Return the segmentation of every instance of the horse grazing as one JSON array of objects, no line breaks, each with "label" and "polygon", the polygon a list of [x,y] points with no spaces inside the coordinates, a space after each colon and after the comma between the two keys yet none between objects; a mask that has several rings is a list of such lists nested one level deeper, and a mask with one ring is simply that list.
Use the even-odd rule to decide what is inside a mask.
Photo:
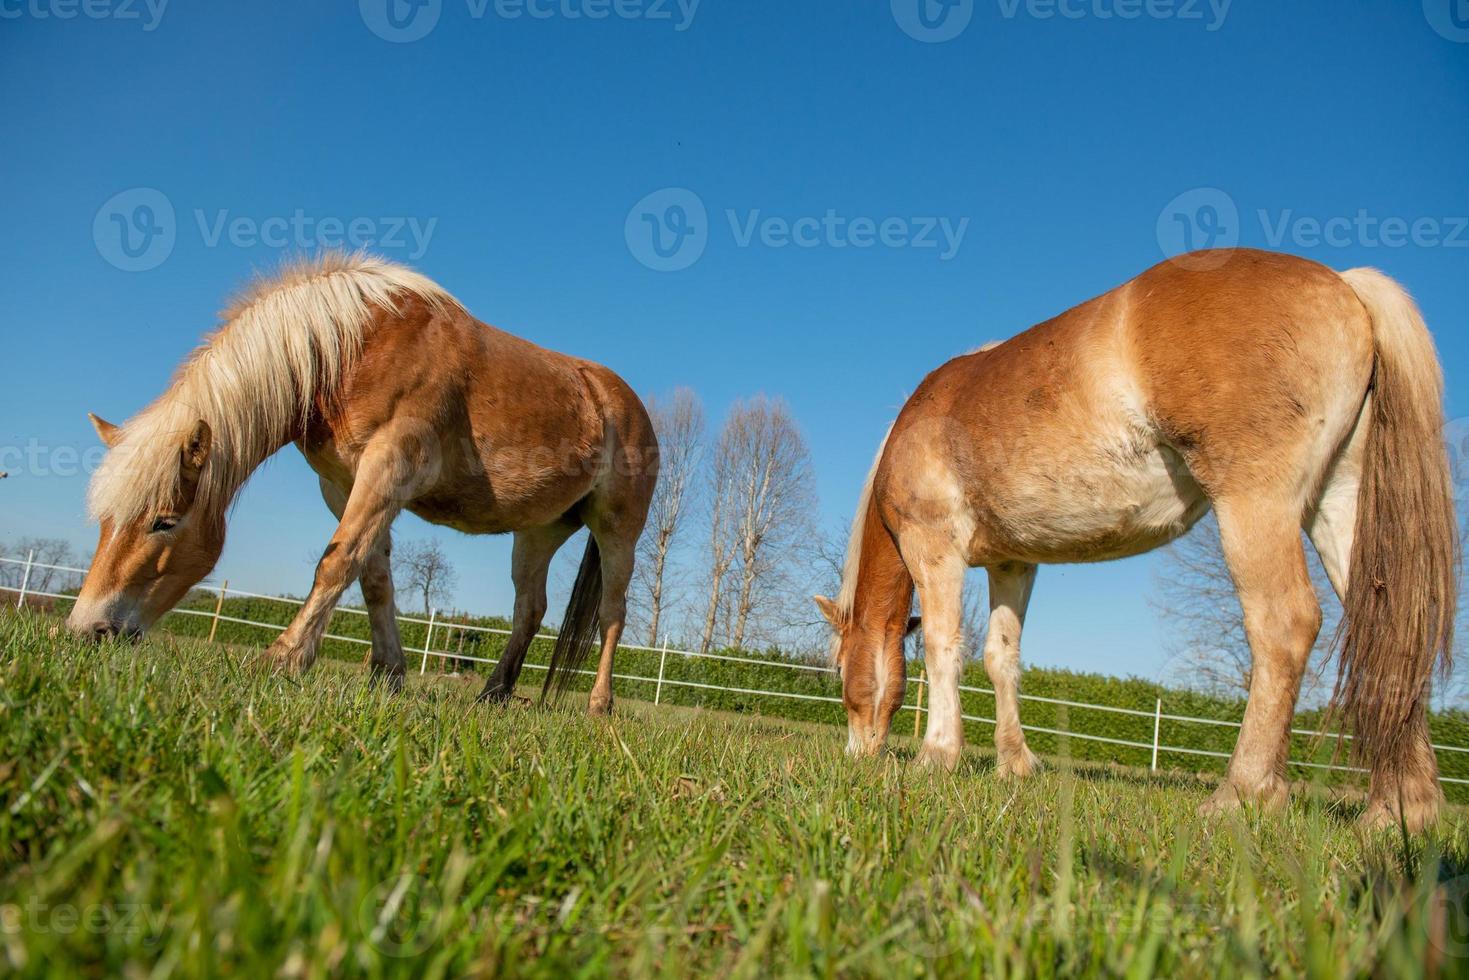
[{"label": "horse grazing", "polygon": [[480,698],[508,700],[545,612],[548,564],[559,547],[583,525],[591,531],[542,693],[563,690],[600,638],[600,660],[589,704],[594,714],[610,710],[612,658],[624,624],[626,590],[657,474],[657,441],[643,404],[619,377],[600,365],[549,351],[478,322],[440,286],[411,270],[374,257],[327,254],[254,284],[225,312],[223,325],[184,363],[165,393],[122,428],[91,417],[109,451],[92,479],[88,503],[101,528],[96,557],[67,623],[74,632],[97,637],[141,634],[213,568],[225,543],[226,513],[240,488],[263,461],[293,441],[318,475],[324,500],[339,520],[303,608],[267,652],[277,664],[297,674],[309,668],[342,591],[359,578],[372,625],[372,677],[400,687],[406,666],[395,617],[389,527],[402,510],[470,534],[514,533],[512,575],[516,591],[512,635]]},{"label": "horse grazing", "polygon": [[835,631],[832,656],[842,678],[852,755],[876,753],[904,696],[903,638],[917,588],[932,698],[920,763],[953,768],[960,755],[961,586],[967,566],[987,569],[991,607],[983,658],[996,695],[997,772],[1023,778],[1037,766],[1021,728],[1017,705],[1020,635],[1038,564],[1103,561],[1142,553],[1180,537],[1213,506],[1254,660],[1247,709],[1225,779],[1202,812],[1224,811],[1247,801],[1274,807],[1286,802],[1289,736],[1303,672],[1322,620],[1309,579],[1301,532],[1311,539],[1345,610],[1336,701],[1352,731],[1354,754],[1371,768],[1367,824],[1433,822],[1442,799],[1425,716],[1434,661],[1449,663],[1458,579],[1457,529],[1443,438],[1442,379],[1432,340],[1414,303],[1401,287],[1376,270],[1335,271],[1299,258],[1250,250],[1221,250],[1168,261],[1104,295],[993,347],[951,360],[926,378],[903,407],[881,447],[860,499],[838,598],[815,600]]}]

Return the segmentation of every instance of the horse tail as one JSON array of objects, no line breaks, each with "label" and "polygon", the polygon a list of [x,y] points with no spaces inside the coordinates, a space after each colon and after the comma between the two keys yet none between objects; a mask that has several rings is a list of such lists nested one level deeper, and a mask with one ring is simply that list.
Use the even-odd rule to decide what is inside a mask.
[{"label": "horse tail", "polygon": [[1340,664],[1333,704],[1341,709],[1353,733],[1353,756],[1371,767],[1372,798],[1396,805],[1412,787],[1431,794],[1433,810],[1438,799],[1437,768],[1426,725],[1431,676],[1436,663],[1445,676],[1450,668],[1459,573],[1458,529],[1443,430],[1444,425],[1442,372],[1432,338],[1414,301],[1398,283],[1374,269],[1355,269],[1342,274],[1371,316],[1376,368],[1368,396],[1366,441],[1340,646]]},{"label": "horse tail", "polygon": [[557,637],[541,695],[541,703],[558,701],[568,691],[598,642],[599,611],[602,591],[602,575],[599,549],[595,537],[589,533],[587,543]]}]

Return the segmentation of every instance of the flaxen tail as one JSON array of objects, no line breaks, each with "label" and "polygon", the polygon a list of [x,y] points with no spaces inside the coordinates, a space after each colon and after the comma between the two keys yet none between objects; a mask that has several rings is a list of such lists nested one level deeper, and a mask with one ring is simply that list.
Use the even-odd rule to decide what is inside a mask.
[{"label": "flaxen tail", "polygon": [[[1414,301],[1400,285],[1374,269],[1357,269],[1342,274],[1371,315],[1376,359],[1368,406],[1366,441],[1356,527],[1341,638],[1341,658],[1335,698],[1353,734],[1353,755],[1372,768],[1372,798],[1395,807],[1402,797],[1416,795],[1425,807],[1436,811],[1437,771],[1426,725],[1430,680],[1436,663],[1445,673],[1450,668],[1459,574],[1458,530],[1443,432],[1442,374],[1431,336]],[[1432,792],[1432,805],[1422,798]]]},{"label": "flaxen tail", "polygon": [[602,590],[602,575],[599,549],[595,538],[589,534],[587,543],[556,641],[541,696],[542,703],[559,700],[569,689],[598,643],[599,612]]}]

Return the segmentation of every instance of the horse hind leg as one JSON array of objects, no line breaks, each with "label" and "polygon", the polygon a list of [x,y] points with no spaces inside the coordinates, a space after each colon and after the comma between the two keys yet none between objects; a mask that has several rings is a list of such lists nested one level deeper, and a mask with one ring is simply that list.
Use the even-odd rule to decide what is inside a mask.
[{"label": "horse hind leg", "polygon": [[1291,506],[1261,502],[1258,498],[1215,502],[1224,554],[1240,599],[1252,660],[1249,696],[1240,734],[1222,786],[1201,809],[1206,814],[1232,809],[1246,801],[1277,809],[1288,801],[1289,789],[1286,772],[1290,732],[1303,675],[1321,624],[1321,611],[1309,578],[1300,531],[1300,511]]},{"label": "horse hind leg", "polygon": [[511,634],[495,668],[478,697],[478,701],[500,704],[507,703],[513,695],[529,648],[540,628],[547,609],[547,582],[549,566],[554,555],[576,529],[575,524],[557,524],[515,533],[511,566],[515,597]]},{"label": "horse hind leg", "polygon": [[588,712],[596,717],[611,714],[613,703],[612,674],[616,649],[624,629],[626,617],[626,597],[632,573],[637,536],[610,530],[598,536],[601,567],[601,594],[598,614],[601,642],[599,661],[589,701]]}]

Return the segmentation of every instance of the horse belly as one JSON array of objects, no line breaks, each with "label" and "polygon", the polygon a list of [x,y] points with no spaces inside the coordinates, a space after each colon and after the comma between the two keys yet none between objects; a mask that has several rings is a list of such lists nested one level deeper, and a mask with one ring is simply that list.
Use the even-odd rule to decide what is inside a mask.
[{"label": "horse belly", "polygon": [[995,515],[1016,558],[1038,563],[1068,563],[1112,560],[1144,553],[1180,537],[1209,510],[1209,500],[1176,452],[1165,446],[1131,440],[1121,449],[1110,447],[1081,458],[1049,461],[1044,471],[1037,469],[1025,486],[1015,486],[1008,502]]}]

